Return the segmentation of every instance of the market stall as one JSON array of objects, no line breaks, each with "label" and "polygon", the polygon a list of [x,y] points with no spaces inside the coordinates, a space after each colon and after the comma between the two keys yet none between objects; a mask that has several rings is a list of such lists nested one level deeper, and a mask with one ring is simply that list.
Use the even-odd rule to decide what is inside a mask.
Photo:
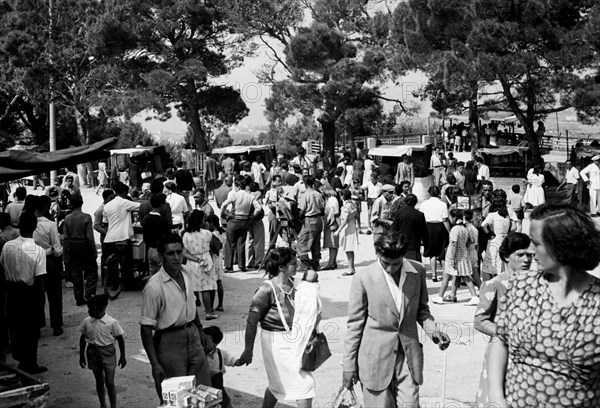
[{"label": "market stall", "polygon": [[407,155],[411,157],[411,161],[413,165],[414,171],[415,183],[413,187],[413,192],[418,198],[421,203],[427,196],[427,189],[432,185],[433,181],[429,167],[430,160],[432,152],[432,144],[423,144],[421,145],[383,145],[369,149],[368,154],[372,156],[381,158],[381,161],[387,163],[392,167],[394,174],[398,164],[401,160],[402,156]]}]

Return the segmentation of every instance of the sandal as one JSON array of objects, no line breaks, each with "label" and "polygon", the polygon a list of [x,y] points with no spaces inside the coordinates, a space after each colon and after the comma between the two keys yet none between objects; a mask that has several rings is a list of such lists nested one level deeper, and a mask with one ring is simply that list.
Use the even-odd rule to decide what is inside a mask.
[{"label": "sandal", "polygon": [[451,302],[455,303],[457,302],[457,298],[456,296],[446,295],[443,299],[444,302]]},{"label": "sandal", "polygon": [[206,316],[206,320],[213,320],[218,318],[219,317],[215,314],[210,313],[212,314],[207,314]]},{"label": "sandal", "polygon": [[351,276],[355,274],[355,273],[354,269],[353,271],[345,272],[341,275],[344,276]]},{"label": "sandal", "polygon": [[224,311],[224,308],[221,306],[219,306],[214,310],[222,312]]}]

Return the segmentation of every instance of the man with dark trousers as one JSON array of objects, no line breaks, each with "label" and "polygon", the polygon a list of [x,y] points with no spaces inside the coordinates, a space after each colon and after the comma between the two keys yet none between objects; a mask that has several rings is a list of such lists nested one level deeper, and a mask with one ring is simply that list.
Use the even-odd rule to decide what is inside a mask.
[{"label": "man with dark trousers", "polygon": [[46,367],[38,365],[37,358],[38,340],[40,335],[38,318],[40,305],[39,301],[43,285],[41,281],[46,273],[46,253],[43,248],[36,244],[33,238],[33,234],[37,226],[37,219],[33,211],[20,214],[19,223],[20,237],[10,241],[5,244],[0,255],[0,273],[6,286],[6,313],[12,348],[13,358],[19,362],[18,368],[31,374],[37,374],[47,371]]},{"label": "man with dark trousers", "polygon": [[393,221],[392,229],[407,237],[407,249],[405,258],[420,262],[422,262],[421,252],[420,249],[422,244],[426,250],[429,244],[429,237],[427,231],[427,224],[423,213],[415,209],[418,199],[415,194],[408,194],[404,201],[406,206],[399,209]]},{"label": "man with dark trousers", "polygon": [[195,302],[195,297],[193,292],[191,272],[182,264],[183,254],[183,246],[181,236],[171,233],[160,240],[156,246],[163,263],[159,271],[149,279],[143,291],[140,325],[142,343],[152,367],[152,374],[160,401],[163,403],[161,383],[164,378],[190,375],[194,375],[198,384],[211,385],[210,374],[204,350],[205,338]]},{"label": "man with dark trousers", "polygon": [[[46,256],[46,269],[47,273],[44,277],[44,288],[48,298],[50,321],[54,336],[59,336],[63,334],[63,310],[62,289],[63,267],[63,249],[58,231],[57,224],[44,216],[44,215],[50,212],[51,200],[49,196],[39,196],[34,200],[35,208],[35,214],[37,218],[37,226],[33,236],[35,243],[44,249]],[[45,297],[42,293],[41,302],[41,311],[45,326],[44,306],[45,302]]]},{"label": "man with dark trousers", "polygon": [[[306,188],[306,192],[300,196],[298,207],[300,214],[304,219],[298,238],[298,245],[299,259],[306,268],[319,269],[320,252],[321,250],[320,236],[323,229],[324,200],[321,194],[314,189],[315,177],[310,175],[304,177],[304,181]],[[310,254],[313,258],[308,258]]]}]

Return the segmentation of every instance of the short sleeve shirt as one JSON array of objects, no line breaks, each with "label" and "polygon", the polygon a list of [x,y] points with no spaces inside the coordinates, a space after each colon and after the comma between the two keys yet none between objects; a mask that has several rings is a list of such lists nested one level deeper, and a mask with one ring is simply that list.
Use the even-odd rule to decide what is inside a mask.
[{"label": "short sleeve shirt", "polygon": [[117,320],[107,314],[105,314],[102,318],[97,319],[90,316],[84,319],[79,328],[80,333],[84,335],[86,343],[98,346],[107,346],[112,345],[117,337],[123,335],[125,332]]},{"label": "short sleeve shirt", "polygon": [[443,203],[440,199],[436,197],[432,197],[421,204],[420,210],[425,216],[426,222],[431,223],[440,223],[448,218],[448,209],[445,203]]},{"label": "short sleeve shirt", "polygon": [[34,284],[35,277],[46,274],[46,254],[44,249],[35,243],[32,238],[19,237],[15,239],[7,242],[4,246],[0,255],[0,263],[4,269],[7,282],[24,283],[30,286]]},{"label": "short sleeve shirt", "polygon": [[172,326],[177,326],[186,324],[194,320],[196,316],[195,298],[189,272],[183,265],[181,271],[183,276],[186,288],[185,293],[175,280],[170,277],[163,268],[149,279],[143,291],[140,325],[153,326],[155,330],[162,330]]}]

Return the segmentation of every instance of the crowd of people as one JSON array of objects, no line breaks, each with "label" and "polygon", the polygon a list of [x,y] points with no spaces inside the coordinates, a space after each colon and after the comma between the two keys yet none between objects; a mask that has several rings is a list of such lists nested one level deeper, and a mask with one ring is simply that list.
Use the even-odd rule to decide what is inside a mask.
[{"label": "crowd of people", "polygon": [[[209,156],[203,186],[196,186],[192,174],[181,163],[132,189],[125,178],[102,184],[102,203],[93,215],[82,212],[83,196],[69,173],[38,197],[20,186],[0,217],[0,262],[3,280],[0,346],[4,354],[10,345],[20,368],[34,374],[48,370],[37,363],[37,342],[45,323],[46,296],[54,336],[62,336],[62,280],[69,280],[77,306],[87,305],[90,317],[81,323],[80,365],[93,370],[101,406],[106,406],[104,394],[107,389],[111,407],[117,406],[114,379],[117,363],[115,341],[119,346],[119,367],[127,365],[120,323],[106,314],[107,298],[95,294],[109,254],[122,255],[125,285],[135,287],[132,239],[137,228],[142,233],[149,276],[142,293],[141,340],[149,358],[158,396],[162,400],[161,381],[170,376],[195,375],[198,383],[223,387],[224,366],[251,364],[258,324],[262,327],[261,347],[269,384],[262,407],[274,407],[278,400],[296,400],[301,407],[310,407],[316,394],[314,376],[298,363],[323,310],[318,295],[318,271],[337,269],[340,248],[348,261],[342,276],[354,276],[349,296],[348,327],[345,340],[343,384],[349,389],[360,380],[367,407],[390,407],[419,402],[419,386],[423,381],[423,357],[416,324],[443,350],[451,343],[430,314],[424,258],[429,258],[432,282],[442,281],[438,292],[431,300],[435,304],[458,303],[457,290],[464,282],[471,296],[463,305],[474,306],[476,328],[500,341],[490,341],[477,400],[513,406],[530,406],[539,400],[567,406],[595,406],[600,404],[598,359],[600,348],[594,327],[600,323],[600,281],[585,272],[599,265],[600,234],[589,216],[569,203],[557,205],[544,204],[542,167],[530,170],[524,193],[517,184],[508,192],[493,187],[489,168],[479,156],[464,164],[436,147],[429,162],[433,183],[420,207],[414,193],[415,171],[410,156],[403,156],[397,166],[357,151],[346,151],[337,161],[328,154],[309,155],[300,147],[295,158],[275,157],[267,167],[261,155],[228,157],[219,162]],[[204,320],[218,319],[217,313],[225,310],[223,279],[237,265],[239,272],[261,268],[268,277],[250,301],[244,352],[237,359],[217,347],[223,336],[216,327],[203,328],[200,310],[204,306]],[[356,271],[355,258],[361,234],[372,235],[377,259],[371,267]],[[576,175],[567,162],[567,177],[561,186],[583,177],[596,177],[593,167]],[[459,209],[458,197],[474,198],[480,211]],[[521,234],[524,211],[533,206],[529,236]],[[100,234],[101,257],[98,267],[94,230]],[[301,284],[293,280],[298,269],[304,273]],[[544,377],[544,389],[530,384]],[[327,249],[327,263],[321,264],[322,249]],[[538,270],[530,271],[534,251]],[[569,336],[559,336],[567,324]],[[574,391],[567,404],[566,389]],[[290,332],[296,340],[290,347]],[[224,406],[232,406],[228,395]]]}]

